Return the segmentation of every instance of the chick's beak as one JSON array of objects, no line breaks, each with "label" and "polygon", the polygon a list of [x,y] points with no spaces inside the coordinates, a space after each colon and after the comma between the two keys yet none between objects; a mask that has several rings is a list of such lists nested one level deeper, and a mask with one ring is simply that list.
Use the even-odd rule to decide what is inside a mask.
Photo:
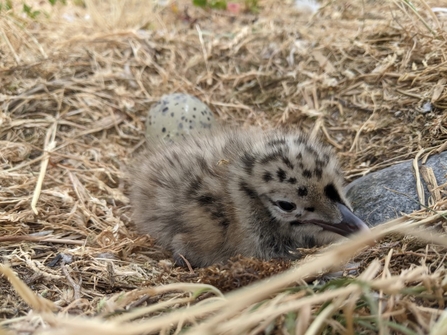
[{"label": "chick's beak", "polygon": [[337,206],[340,211],[342,216],[342,220],[338,223],[316,222],[314,223],[329,231],[334,232],[343,236],[347,236],[359,232],[365,232],[370,230],[368,226],[359,218],[347,207],[343,204],[337,203]]},{"label": "chick's beak", "polygon": [[354,233],[362,231],[366,232],[370,230],[366,223],[356,216],[349,208],[342,204],[338,203],[337,205],[342,215],[342,220],[339,224],[333,225],[339,227],[344,233],[340,233],[345,236]]}]

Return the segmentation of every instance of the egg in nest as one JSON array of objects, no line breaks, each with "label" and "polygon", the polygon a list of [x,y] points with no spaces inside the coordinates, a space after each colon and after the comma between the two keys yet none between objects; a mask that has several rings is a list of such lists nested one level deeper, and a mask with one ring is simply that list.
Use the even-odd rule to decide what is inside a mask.
[{"label": "egg in nest", "polygon": [[165,95],[150,109],[146,123],[146,136],[150,138],[170,140],[174,139],[182,135],[188,135],[193,131],[198,132],[211,129],[216,126],[216,121],[212,112],[206,105],[197,98],[188,94],[178,93]]}]

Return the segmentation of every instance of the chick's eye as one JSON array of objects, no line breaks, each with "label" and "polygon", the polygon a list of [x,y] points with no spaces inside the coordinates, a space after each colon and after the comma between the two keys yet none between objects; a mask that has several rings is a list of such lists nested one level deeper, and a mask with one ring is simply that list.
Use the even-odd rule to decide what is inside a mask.
[{"label": "chick's eye", "polygon": [[283,210],[287,212],[294,211],[292,210],[296,209],[296,205],[293,203],[288,202],[284,201],[277,201],[276,205]]}]

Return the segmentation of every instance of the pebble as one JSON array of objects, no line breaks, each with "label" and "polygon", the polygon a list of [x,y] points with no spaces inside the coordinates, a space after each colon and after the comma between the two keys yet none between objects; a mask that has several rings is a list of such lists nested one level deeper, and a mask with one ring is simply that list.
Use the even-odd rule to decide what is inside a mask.
[{"label": "pebble", "polygon": [[[350,183],[346,188],[347,196],[350,200],[353,207],[354,213],[371,226],[377,225],[386,221],[400,217],[404,213],[408,214],[421,208],[417,194],[416,181],[412,167],[413,161],[411,160],[368,174]],[[430,157],[425,164],[426,167],[431,167],[437,180],[437,184],[440,185],[447,183],[447,151]],[[425,193],[426,205],[430,196],[426,183],[421,175],[421,181],[422,181]]]}]

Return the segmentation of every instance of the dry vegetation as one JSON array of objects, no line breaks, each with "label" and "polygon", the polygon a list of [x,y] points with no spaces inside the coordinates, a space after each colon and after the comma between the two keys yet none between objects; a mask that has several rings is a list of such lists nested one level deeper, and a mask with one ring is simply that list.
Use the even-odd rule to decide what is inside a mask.
[{"label": "dry vegetation", "polygon": [[[47,12],[31,19],[23,14],[19,1],[12,12],[0,11],[0,251],[0,334],[259,334],[447,334],[447,315],[442,314],[446,301],[446,238],[447,198],[445,184],[436,206],[376,228],[372,233],[318,255],[311,249],[301,265],[236,258],[227,264],[191,271],[171,266],[170,258],[147,237],[137,236],[133,230],[127,196],[126,167],[144,140],[144,120],[151,103],[170,92],[186,92],[201,98],[224,122],[265,127],[291,126],[316,133],[338,150],[349,180],[406,159],[445,150],[447,135],[447,30],[447,16],[429,8],[446,6],[445,1],[415,0],[413,9],[408,1],[326,1],[315,15],[301,14],[291,3],[272,0],[261,1],[259,14],[245,13],[234,16],[227,12],[194,8],[187,0],[165,7],[152,6],[150,1],[86,1],[86,8],[72,3],[52,7],[42,0],[32,7]],[[351,269],[332,277],[321,277],[322,272],[339,269],[348,261]]]}]

